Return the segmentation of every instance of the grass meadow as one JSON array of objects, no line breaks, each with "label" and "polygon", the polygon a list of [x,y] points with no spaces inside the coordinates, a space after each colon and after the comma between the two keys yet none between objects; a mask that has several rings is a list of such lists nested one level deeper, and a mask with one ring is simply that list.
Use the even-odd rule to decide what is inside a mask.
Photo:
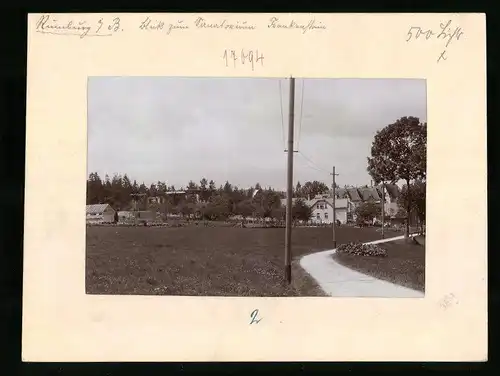
[{"label": "grass meadow", "polygon": [[[332,248],[332,228],[294,228],[292,232],[292,271],[293,283],[289,285],[283,283],[285,228],[194,227],[146,227],[88,226],[86,237],[86,291],[90,294],[117,294],[215,296],[315,296],[323,295],[317,285],[298,265],[298,259],[303,255]],[[338,227],[337,232],[337,244],[355,241],[369,241],[379,239],[381,234],[373,228]]]}]

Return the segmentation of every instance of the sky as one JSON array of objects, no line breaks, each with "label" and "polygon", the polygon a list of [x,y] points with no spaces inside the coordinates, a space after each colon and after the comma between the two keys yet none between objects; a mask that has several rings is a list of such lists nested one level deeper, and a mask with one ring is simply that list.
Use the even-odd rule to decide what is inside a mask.
[{"label": "sky", "polygon": [[[88,83],[88,173],[98,172],[101,177],[127,173],[130,179],[148,185],[161,181],[178,188],[185,187],[190,180],[197,182],[202,178],[213,179],[219,187],[227,181],[235,185],[247,188],[257,184],[282,190],[286,188],[287,157],[285,152],[288,133],[290,80],[273,78],[197,78],[167,77],[90,77]],[[336,182],[339,186],[371,184],[367,171],[367,160],[376,131],[404,116],[416,116],[423,122],[427,121],[426,81],[417,79],[307,79],[295,78],[294,137],[294,183],[316,180],[332,185],[331,170],[336,167]]]}]

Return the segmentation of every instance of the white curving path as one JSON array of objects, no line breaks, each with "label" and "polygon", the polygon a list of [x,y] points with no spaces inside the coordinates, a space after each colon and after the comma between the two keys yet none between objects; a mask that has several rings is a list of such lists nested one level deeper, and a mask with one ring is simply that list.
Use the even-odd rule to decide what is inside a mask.
[{"label": "white curving path", "polygon": [[[303,256],[300,260],[301,267],[309,274],[313,277],[326,294],[336,297],[368,297],[391,298],[422,298],[426,295],[422,292],[407,288],[366,275],[343,266],[333,260],[332,255],[336,252],[334,249]],[[392,238],[377,240],[363,244],[375,244],[388,242],[403,239],[404,235]]]}]

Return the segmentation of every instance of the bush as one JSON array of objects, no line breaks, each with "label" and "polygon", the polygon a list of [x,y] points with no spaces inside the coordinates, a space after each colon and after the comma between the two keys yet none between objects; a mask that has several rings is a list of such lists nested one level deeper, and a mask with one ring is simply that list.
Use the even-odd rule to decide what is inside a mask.
[{"label": "bush", "polygon": [[336,251],[339,254],[346,254],[358,256],[367,256],[384,257],[388,256],[386,250],[377,245],[373,244],[351,243],[346,243],[348,244],[343,244],[338,247]]}]

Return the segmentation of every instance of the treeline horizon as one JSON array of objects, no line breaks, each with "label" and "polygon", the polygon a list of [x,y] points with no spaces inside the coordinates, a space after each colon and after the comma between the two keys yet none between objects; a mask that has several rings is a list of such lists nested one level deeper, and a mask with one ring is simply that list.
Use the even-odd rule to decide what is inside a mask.
[{"label": "treeline horizon", "polygon": [[[269,187],[265,188],[258,182],[252,186],[244,188],[232,184],[228,181],[217,186],[213,179],[201,178],[198,183],[191,179],[186,185],[178,188],[174,185],[168,185],[166,181],[159,181],[148,186],[131,179],[127,173],[121,174],[115,173],[111,178],[107,173],[103,180],[97,172],[91,172],[87,180],[87,204],[97,204],[106,203],[111,205],[116,211],[136,210],[155,210],[165,214],[180,214],[188,216],[192,214],[198,213],[208,219],[220,219],[235,215],[265,217],[282,219],[284,215],[284,209],[281,202],[286,196],[286,192]],[[294,197],[301,199],[311,198],[319,194],[328,194],[332,189],[323,182],[315,181],[307,181],[303,183],[298,182],[293,189]],[[169,195],[165,193],[181,190],[200,190],[198,202],[194,196]],[[305,218],[309,209],[304,203],[298,202],[294,211],[299,218]],[[147,197],[163,197],[162,203],[148,202]],[[141,198],[137,199],[135,194],[142,194]]]}]

